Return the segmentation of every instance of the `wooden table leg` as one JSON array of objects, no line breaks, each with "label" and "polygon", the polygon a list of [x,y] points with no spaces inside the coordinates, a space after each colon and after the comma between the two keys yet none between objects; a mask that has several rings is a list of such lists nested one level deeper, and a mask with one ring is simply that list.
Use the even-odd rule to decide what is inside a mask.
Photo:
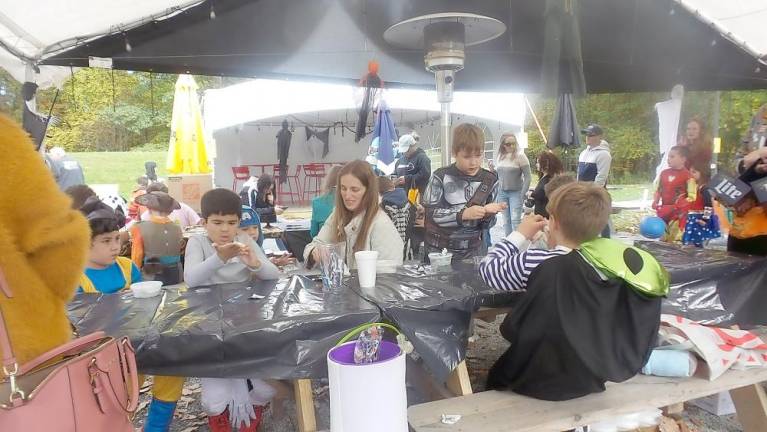
[{"label": "wooden table leg", "polygon": [[297,419],[299,430],[301,432],[316,432],[317,429],[315,415],[315,411],[311,384],[311,380],[307,379],[301,379],[297,380],[294,380],[294,393],[297,412]]},{"label": "wooden table leg", "polygon": [[447,388],[457,396],[469,395],[473,393],[465,360],[458,364],[458,365],[451,373],[446,383]]},{"label": "wooden table leg", "polygon": [[744,432],[750,432],[767,431],[767,395],[761,384],[758,384],[730,390],[730,394],[736,407],[737,415],[739,421],[743,427]]}]

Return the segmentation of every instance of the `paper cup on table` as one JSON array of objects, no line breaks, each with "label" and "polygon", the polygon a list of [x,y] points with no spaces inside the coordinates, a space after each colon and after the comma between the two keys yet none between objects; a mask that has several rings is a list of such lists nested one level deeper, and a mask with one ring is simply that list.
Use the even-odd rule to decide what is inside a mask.
[{"label": "paper cup on table", "polygon": [[355,259],[358,271],[358,275],[360,287],[365,288],[371,288],[375,286],[376,278],[376,271],[378,255],[378,251],[359,251],[355,253]]}]

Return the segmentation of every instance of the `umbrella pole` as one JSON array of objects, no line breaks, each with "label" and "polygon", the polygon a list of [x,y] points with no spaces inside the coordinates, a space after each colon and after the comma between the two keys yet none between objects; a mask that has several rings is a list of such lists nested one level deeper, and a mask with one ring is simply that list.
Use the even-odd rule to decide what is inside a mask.
[{"label": "umbrella pole", "polygon": [[451,128],[450,121],[451,123],[450,102],[441,102],[441,117],[440,122],[441,134],[440,132],[441,140],[441,148],[442,152],[441,157],[441,166],[445,167],[451,164],[451,153],[450,142]]}]

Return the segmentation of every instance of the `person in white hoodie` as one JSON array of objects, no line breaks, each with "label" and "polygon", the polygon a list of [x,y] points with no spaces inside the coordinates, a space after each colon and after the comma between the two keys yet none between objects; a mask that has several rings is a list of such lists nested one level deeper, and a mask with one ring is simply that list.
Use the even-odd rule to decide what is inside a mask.
[{"label": "person in white hoodie", "polygon": [[[608,177],[611,165],[612,157],[610,151],[609,143],[603,139],[603,130],[598,124],[592,123],[581,131],[586,137],[587,148],[582,151],[579,156],[577,179],[578,181],[591,182],[602,187],[606,187]],[[610,238],[610,228],[609,223],[602,232],[602,237]]]},{"label": "person in white hoodie", "polygon": [[597,124],[592,123],[581,131],[586,137],[587,148],[582,151],[579,155],[577,181],[593,182],[598,185],[602,186],[606,186],[608,176],[612,159],[610,152],[609,143],[603,139],[603,129]]},{"label": "person in white hoodie", "polygon": [[321,244],[345,243],[346,264],[351,268],[356,268],[354,251],[379,251],[379,260],[391,260],[400,265],[403,261],[403,253],[404,243],[392,221],[379,205],[378,182],[369,164],[359,159],[348,163],[340,170],[334,210],[311,243],[305,247],[304,256],[307,267],[311,269],[319,260],[319,252],[316,247]]}]

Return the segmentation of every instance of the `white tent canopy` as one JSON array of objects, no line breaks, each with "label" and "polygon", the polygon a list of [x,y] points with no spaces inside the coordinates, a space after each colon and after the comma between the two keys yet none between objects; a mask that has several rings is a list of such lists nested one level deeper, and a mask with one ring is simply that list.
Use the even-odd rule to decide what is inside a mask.
[{"label": "white tent canopy", "polygon": [[[355,86],[347,85],[260,79],[223,88],[206,91],[204,104],[206,128],[211,132],[239,124],[293,114],[334,110],[355,109]],[[515,93],[465,92],[455,92],[451,109],[454,114],[463,114],[509,124],[523,126],[525,117],[524,95]],[[435,91],[412,89],[386,89],[383,96],[390,109],[397,109],[440,112],[440,107]]]},{"label": "white tent canopy", "polygon": [[[175,15],[181,10],[199,4],[202,0],[134,0],[128,1],[106,0],[36,0],[32,2],[24,2],[16,0],[0,0],[0,66],[7,70],[18,80],[24,80],[25,63],[39,61],[78,42],[89,40],[105,34],[118,33],[151,20],[160,20]],[[723,36],[732,40],[757,58],[767,61],[767,39],[763,34],[764,23],[767,19],[767,5],[764,0],[674,0],[679,4],[699,15],[701,20],[718,29]],[[40,85],[47,85],[66,75],[66,68],[43,66],[37,81]]]},{"label": "white tent canopy", "polygon": [[[27,59],[35,62],[75,44],[107,34],[118,33],[148,21],[161,19],[169,17],[188,7],[201,3],[201,0],[132,0],[128,1],[108,0],[38,0],[31,2],[12,0],[0,0],[0,65],[20,81],[24,81]],[[37,80],[40,85],[52,84],[67,76],[69,70],[61,67],[43,66]]]}]

